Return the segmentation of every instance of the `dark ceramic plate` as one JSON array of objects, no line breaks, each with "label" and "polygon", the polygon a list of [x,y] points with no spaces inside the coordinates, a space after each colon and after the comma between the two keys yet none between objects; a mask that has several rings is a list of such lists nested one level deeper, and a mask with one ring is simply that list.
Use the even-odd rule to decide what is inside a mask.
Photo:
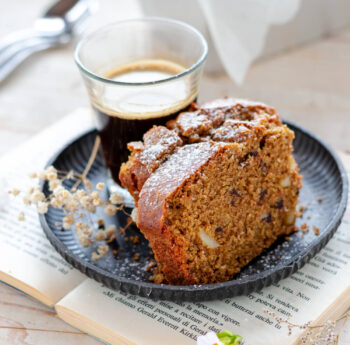
[{"label": "dark ceramic plate", "polygon": [[[67,262],[88,276],[110,288],[155,299],[198,301],[226,298],[249,293],[260,289],[287,277],[300,268],[325,246],[339,225],[346,206],[348,185],[345,171],[338,157],[329,146],[305,130],[293,124],[288,124],[295,132],[294,155],[303,176],[303,189],[301,190],[299,204],[308,206],[303,218],[297,219],[297,226],[305,222],[311,227],[307,234],[298,233],[289,240],[281,238],[272,246],[246,266],[233,280],[216,284],[189,286],[158,285],[149,281],[151,273],[145,269],[149,263],[150,249],[146,240],[136,228],[129,228],[124,235],[120,235],[111,246],[119,251],[115,259],[110,249],[108,257],[95,263],[90,260],[92,248],[82,248],[78,242],[74,231],[62,231],[55,223],[62,221],[63,211],[51,208],[47,214],[40,216],[41,225],[51,243]],[[82,172],[87,162],[95,140],[96,132],[90,132],[69,143],[48,163],[60,170]],[[102,157],[98,155],[88,175],[93,184],[105,180],[105,169]],[[121,213],[112,218],[98,213],[95,218],[104,218],[107,224],[114,223],[125,224],[126,218]],[[139,236],[140,242],[136,247],[129,241],[125,241],[125,236]],[[136,252],[140,254],[140,260],[134,263],[133,258]],[[321,231],[317,237],[313,230],[314,225]],[[47,184],[43,184],[43,193],[48,194]],[[67,180],[67,187],[74,182]],[[322,202],[317,201],[322,197]]]}]

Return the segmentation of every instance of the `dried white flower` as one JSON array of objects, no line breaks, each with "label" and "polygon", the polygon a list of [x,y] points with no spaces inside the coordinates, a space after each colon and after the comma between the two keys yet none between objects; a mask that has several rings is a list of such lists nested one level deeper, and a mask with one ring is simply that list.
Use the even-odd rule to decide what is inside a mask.
[{"label": "dried white flower", "polygon": [[100,230],[99,229],[94,237],[95,240],[98,241],[102,241],[106,239],[107,237],[106,233],[104,232],[106,231]]},{"label": "dried white flower", "polygon": [[112,204],[118,204],[122,203],[123,199],[121,195],[117,193],[113,193],[113,195],[112,193],[109,199]]},{"label": "dried white flower", "polygon": [[99,199],[99,195],[97,191],[93,191],[90,195],[92,199],[97,200],[95,199]]},{"label": "dried white flower", "polygon": [[66,189],[61,185],[57,186],[57,187],[52,190],[54,191],[52,191],[54,196],[58,196]]},{"label": "dried white flower", "polygon": [[52,191],[56,189],[57,187],[61,185],[62,181],[58,179],[52,179],[54,180],[50,180],[49,183],[49,190]]},{"label": "dried white flower", "polygon": [[80,221],[75,224],[75,230],[78,236],[79,236],[83,234],[89,237],[92,235],[92,230],[90,226]]},{"label": "dried white flower", "polygon": [[30,187],[28,191],[28,194],[30,194],[34,193],[35,189],[34,187]]},{"label": "dried white flower", "polygon": [[64,189],[62,192],[57,195],[57,199],[58,198],[64,202],[62,203],[66,203],[65,204],[69,202],[70,202],[70,201],[72,197],[71,193],[67,190]]},{"label": "dried white flower", "polygon": [[78,237],[78,242],[84,247],[89,247],[91,243],[91,242],[88,235],[84,234],[80,234]]},{"label": "dried white flower", "polygon": [[25,220],[25,216],[23,211],[21,211],[18,215],[18,220],[20,221],[24,221]]},{"label": "dried white flower", "polygon": [[71,214],[67,215],[67,216],[63,218],[63,228],[65,229],[69,229],[74,225],[75,221],[74,216]]},{"label": "dried white flower", "polygon": [[50,166],[46,169],[46,173],[53,173],[51,172],[57,173],[57,171],[55,167],[54,166]]},{"label": "dried white flower", "polygon": [[38,180],[42,180],[42,181],[47,179],[46,171],[40,171],[37,175],[37,177],[40,179]]},{"label": "dried white flower", "polygon": [[77,234],[80,230],[82,230],[85,225],[83,222],[79,221],[77,223],[76,221],[75,227],[76,225],[76,230]]},{"label": "dried white flower", "polygon": [[87,208],[89,205],[93,205],[93,200],[90,195],[87,195],[83,196],[80,200],[80,204],[83,208]]},{"label": "dried white flower", "polygon": [[101,258],[99,254],[95,252],[92,252],[91,255],[91,260],[94,262],[96,262]]},{"label": "dried white flower", "polygon": [[63,202],[62,201],[57,199],[58,198],[52,198],[50,202],[50,205],[55,208],[57,209],[62,207],[63,206]]},{"label": "dried white flower", "polygon": [[99,245],[97,249],[97,252],[101,257],[106,256],[109,250],[109,247],[106,245]]},{"label": "dried white flower", "polygon": [[48,172],[47,174],[47,178],[49,181],[56,180],[57,178],[57,173],[55,172]]},{"label": "dried white flower", "polygon": [[99,190],[103,190],[105,188],[105,184],[101,182],[99,182],[98,184],[97,182],[96,189]]},{"label": "dried white flower", "polygon": [[93,205],[96,206],[102,206],[104,203],[102,200],[98,199],[93,199]]},{"label": "dried white flower", "polygon": [[71,199],[65,206],[66,209],[72,212],[74,212],[78,211],[79,207],[79,202],[73,199]]},{"label": "dried white flower", "polygon": [[45,200],[45,196],[42,192],[36,191],[34,191],[31,195],[31,202],[36,204],[41,201],[44,201]]},{"label": "dried white flower", "polygon": [[106,228],[105,232],[108,238],[115,234],[117,230],[115,225],[113,224],[109,225]]},{"label": "dried white flower", "polygon": [[48,205],[50,205],[46,202],[41,202],[40,200],[37,205],[37,209],[38,213],[43,214],[47,213],[48,211]]},{"label": "dried white flower", "polygon": [[11,195],[16,196],[20,194],[20,190],[16,188],[14,188],[8,192],[10,193],[8,194],[13,194]]},{"label": "dried white flower", "polygon": [[112,205],[107,205],[104,210],[105,214],[108,216],[114,216],[116,214],[117,210],[118,210],[116,206]]},{"label": "dried white flower", "polygon": [[31,201],[29,196],[27,195],[23,196],[23,200],[22,198],[24,204],[27,205],[31,205]]},{"label": "dried white flower", "polygon": [[[52,165],[45,170],[38,173],[30,173],[29,177],[48,182],[50,193],[47,197],[42,192],[40,186],[31,187],[28,192],[23,198],[23,203],[26,205],[36,204],[37,210],[41,215],[47,213],[50,207],[58,209],[62,209],[65,215],[61,222],[56,222],[56,226],[62,226],[63,229],[71,229],[74,225],[79,243],[86,248],[96,241],[103,241],[110,242],[115,238],[117,231],[117,227],[113,224],[105,227],[103,220],[99,219],[98,223],[99,229],[95,234],[93,227],[81,221],[75,222],[75,218],[80,217],[84,218],[89,213],[95,213],[97,207],[103,207],[106,215],[111,216],[115,215],[123,203],[122,197],[119,193],[114,193],[110,196],[109,201],[102,201],[98,192],[105,189],[105,185],[102,181],[96,184],[96,190],[90,191],[92,183],[81,175],[77,175],[72,171],[67,173],[63,172],[58,172]],[[86,189],[74,189],[70,190],[61,183],[67,179],[75,179],[80,177]],[[92,260],[95,261],[107,255],[109,248],[107,245],[100,245],[92,254]],[[21,192],[15,187],[10,193],[16,196]],[[17,219],[24,220],[24,213],[21,211]]]}]

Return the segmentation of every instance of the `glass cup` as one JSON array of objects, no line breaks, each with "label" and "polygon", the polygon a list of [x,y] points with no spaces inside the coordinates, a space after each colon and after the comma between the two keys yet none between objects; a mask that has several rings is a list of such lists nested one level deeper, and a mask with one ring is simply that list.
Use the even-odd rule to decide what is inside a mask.
[{"label": "glass cup", "polygon": [[75,51],[75,60],[80,70],[89,95],[91,104],[95,114],[96,124],[101,140],[102,151],[110,177],[107,182],[110,192],[117,191],[130,201],[130,196],[125,190],[121,190],[118,175],[122,163],[127,161],[129,153],[127,147],[128,142],[142,140],[143,134],[154,125],[165,125],[167,121],[177,116],[180,111],[186,110],[197,97],[203,66],[208,50],[206,41],[202,34],[190,25],[174,20],[163,18],[149,18],[145,18],[122,21],[110,24],[83,38],[78,44]]}]

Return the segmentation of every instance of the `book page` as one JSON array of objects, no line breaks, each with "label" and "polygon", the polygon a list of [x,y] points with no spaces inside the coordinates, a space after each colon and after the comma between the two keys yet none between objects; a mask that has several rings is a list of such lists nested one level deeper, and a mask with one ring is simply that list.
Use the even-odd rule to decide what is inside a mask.
[{"label": "book page", "polygon": [[[24,207],[21,194],[16,197],[8,195],[8,190],[14,188],[26,191],[37,183],[28,177],[29,172],[37,172],[43,169],[47,162],[55,152],[59,151],[66,143],[82,133],[92,128],[92,123],[89,109],[82,109],[71,114],[27,142],[1,158],[0,163],[1,168],[0,175],[0,279],[36,298],[47,305],[53,305],[76,286],[85,279],[84,275],[74,269],[56,252],[47,239],[40,226],[37,212],[34,207]],[[18,221],[18,213],[23,210],[25,214],[25,221]]]},{"label": "book page", "polygon": [[[296,343],[302,332],[294,330],[290,337],[285,326],[281,326],[263,310],[273,311],[278,317],[289,318],[292,322],[300,324],[317,319],[325,319],[339,316],[349,306],[346,301],[350,302],[348,296],[350,284],[350,213],[348,209],[340,227],[326,247],[301,269],[291,276],[258,292],[234,298],[199,303],[156,301],[120,292],[113,291],[90,279],[85,281],[60,301],[56,306],[58,315],[71,324],[112,344],[135,344],[152,345],[156,342],[160,344],[194,344],[197,337],[210,331],[218,332],[226,329],[243,336],[245,345],[275,345]],[[350,164],[346,164],[350,173]]]}]

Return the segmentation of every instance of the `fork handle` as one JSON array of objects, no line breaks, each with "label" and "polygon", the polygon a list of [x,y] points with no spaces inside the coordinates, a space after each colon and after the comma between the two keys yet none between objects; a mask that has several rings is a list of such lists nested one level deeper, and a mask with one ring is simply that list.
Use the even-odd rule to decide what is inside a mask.
[{"label": "fork handle", "polygon": [[47,49],[60,44],[60,41],[44,38],[38,38],[33,39],[32,36],[30,39],[22,40],[22,42],[10,45],[5,49],[1,51],[0,56],[0,83],[12,72],[17,67],[28,57],[36,52]]}]

